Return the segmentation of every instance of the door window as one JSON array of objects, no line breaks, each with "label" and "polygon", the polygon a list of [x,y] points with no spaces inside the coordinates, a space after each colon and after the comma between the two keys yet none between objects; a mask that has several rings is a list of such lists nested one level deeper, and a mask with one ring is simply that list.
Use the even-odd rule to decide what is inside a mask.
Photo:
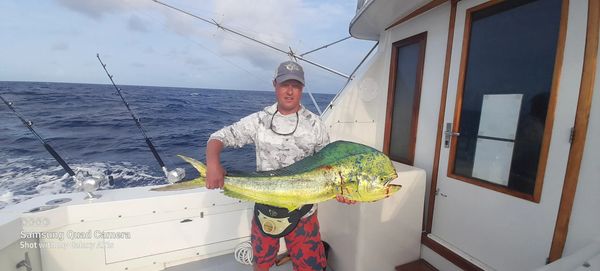
[{"label": "door window", "polygon": [[459,135],[452,145],[449,172],[450,177],[524,198],[537,201],[533,196],[536,186],[541,186],[541,183],[548,146],[544,144],[544,137],[549,136],[546,120],[553,86],[553,74],[558,41],[562,0],[512,0],[468,11],[466,23],[465,47],[458,89],[457,106],[454,123],[458,128]]}]

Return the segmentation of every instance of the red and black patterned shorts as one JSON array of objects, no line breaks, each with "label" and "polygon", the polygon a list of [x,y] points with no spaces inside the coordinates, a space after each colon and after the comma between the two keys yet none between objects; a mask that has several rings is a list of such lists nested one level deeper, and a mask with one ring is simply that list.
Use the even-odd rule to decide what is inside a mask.
[{"label": "red and black patterned shorts", "polygon": [[[326,261],[324,249],[321,239],[319,229],[319,224],[316,213],[306,218],[301,218],[296,228],[284,237],[293,265],[294,271],[316,270],[321,271],[326,265]],[[264,269],[271,267],[274,263],[279,249],[279,239],[264,235],[253,220],[251,232],[251,239],[253,251],[254,262],[259,268]]]}]

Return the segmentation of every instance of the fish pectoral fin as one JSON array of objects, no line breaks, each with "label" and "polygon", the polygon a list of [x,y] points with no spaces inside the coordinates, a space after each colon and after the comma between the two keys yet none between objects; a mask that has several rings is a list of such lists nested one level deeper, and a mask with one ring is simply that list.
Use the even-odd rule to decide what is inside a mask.
[{"label": "fish pectoral fin", "polygon": [[286,205],[280,206],[278,207],[285,208],[289,211],[291,212],[292,211],[300,208],[304,205],[289,204],[291,205]]},{"label": "fish pectoral fin", "polygon": [[206,166],[201,162],[192,158],[182,155],[176,155],[185,161],[191,164],[199,173],[201,177],[206,177]]}]

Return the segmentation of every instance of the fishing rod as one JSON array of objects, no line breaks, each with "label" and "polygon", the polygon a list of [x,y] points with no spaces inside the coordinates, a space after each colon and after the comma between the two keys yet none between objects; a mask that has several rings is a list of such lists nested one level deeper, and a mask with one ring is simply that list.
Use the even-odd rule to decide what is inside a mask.
[{"label": "fishing rod", "polygon": [[350,76],[335,70],[314,62],[304,58],[303,55],[308,54],[307,53],[300,55],[297,54],[290,49],[289,51],[286,51],[254,38],[224,26],[213,19],[209,20],[196,15],[186,11],[162,2],[158,0],[151,0],[156,3],[200,20],[215,26],[220,29],[234,34],[250,40],[287,55],[291,58],[301,60],[312,65],[320,68],[350,80]]},{"label": "fishing rod", "polygon": [[60,155],[54,150],[50,144],[33,129],[33,122],[25,119],[21,114],[14,109],[13,103],[6,100],[0,95],[0,98],[9,108],[21,121],[38,140],[67,173],[73,180],[75,180],[78,186],[83,188],[87,195],[86,199],[95,199],[101,197],[101,195],[94,194],[91,192],[96,191],[102,181],[107,178],[104,176],[91,176],[86,172],[80,171],[76,174]]},{"label": "fishing rod", "polygon": [[118,87],[113,80],[113,76],[108,71],[105,64],[101,59],[97,52],[97,57],[100,63],[105,71],[117,93],[125,105],[131,116],[144,137],[147,145],[151,151],[153,155],[159,164],[166,177],[168,182],[172,183],[177,182],[181,180],[185,177],[185,170],[182,168],[176,168],[173,170],[169,171],[166,167],[158,152],[154,146],[151,140],[147,135],[139,119],[131,109],[128,102],[125,99],[121,92],[121,88]]}]

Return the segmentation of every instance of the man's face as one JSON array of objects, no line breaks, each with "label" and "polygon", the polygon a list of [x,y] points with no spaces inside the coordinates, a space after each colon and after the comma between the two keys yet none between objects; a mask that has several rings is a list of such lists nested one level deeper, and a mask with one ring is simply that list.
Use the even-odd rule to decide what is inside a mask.
[{"label": "man's face", "polygon": [[298,81],[294,80],[288,80],[281,83],[274,82],[275,91],[278,104],[278,109],[281,114],[288,114],[297,112],[300,108],[300,103],[302,95],[302,91],[304,86]]}]

